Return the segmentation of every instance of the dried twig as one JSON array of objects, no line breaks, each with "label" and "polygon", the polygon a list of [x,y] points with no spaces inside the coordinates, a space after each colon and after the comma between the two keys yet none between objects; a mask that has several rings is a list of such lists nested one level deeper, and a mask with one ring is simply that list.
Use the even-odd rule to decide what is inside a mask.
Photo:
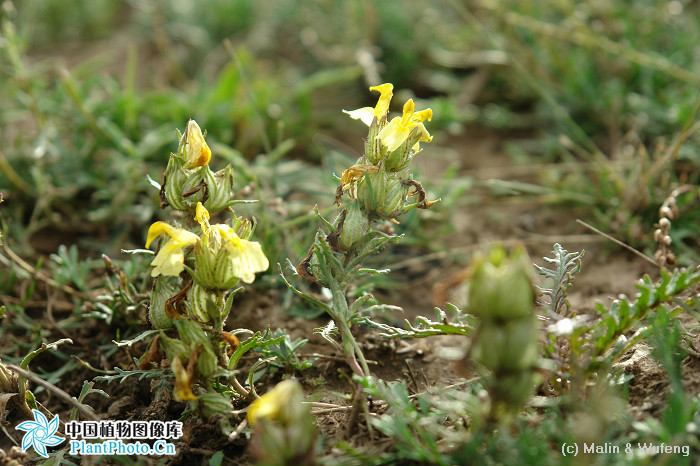
[{"label": "dried twig", "polygon": [[658,262],[619,240],[603,232],[581,220],[577,219],[576,221],[583,226],[617,244],[657,267],[662,269],[662,265],[658,263]]},{"label": "dried twig", "polygon": [[4,250],[10,258],[12,260],[31,275],[40,280],[55,288],[57,288],[67,293],[82,299],[91,299],[88,295],[69,286],[58,282],[38,271],[10,249],[6,241],[2,246]]},{"label": "dried twig", "polygon": [[85,405],[61,389],[50,383],[44,380],[39,376],[29,371],[24,370],[18,366],[10,364],[6,366],[11,370],[31,381],[42,386],[53,393],[61,399],[79,410],[85,418],[95,421],[99,421],[101,419],[96,415]]}]

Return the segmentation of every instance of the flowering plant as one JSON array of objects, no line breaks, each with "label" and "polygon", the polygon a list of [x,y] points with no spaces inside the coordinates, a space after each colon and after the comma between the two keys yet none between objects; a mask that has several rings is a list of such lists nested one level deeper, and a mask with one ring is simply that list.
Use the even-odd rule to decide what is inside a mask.
[{"label": "flowering plant", "polygon": [[[228,222],[211,223],[211,214],[227,209],[238,201],[232,199],[233,172],[230,166],[214,174],[209,167],[212,153],[199,126],[190,119],[183,135],[179,135],[178,153],[171,155],[160,190],[161,207],[171,207],[182,212],[185,225],[177,225],[164,221],[153,222],[147,233],[146,246],[159,245],[151,264],[154,281],[149,310],[149,321],[158,332],[141,360],[141,369],[149,369],[166,357],[175,376],[174,396],[177,400],[197,402],[201,412],[206,415],[232,408],[229,396],[236,392],[247,398],[251,393],[239,383],[235,376],[237,362],[244,351],[276,342],[282,337],[256,334],[242,348],[235,333],[223,331],[239,282],[254,283],[255,274],[267,270],[269,262],[259,243],[251,240],[255,223],[235,215]],[[198,382],[205,390],[192,390]],[[167,239],[162,244],[156,240],[163,237]],[[222,379],[230,381],[230,385],[221,383]]]},{"label": "flowering plant", "polygon": [[[438,201],[428,201],[421,183],[413,178],[410,169],[410,162],[420,151],[419,142],[430,142],[432,138],[423,123],[432,119],[432,110],[427,109],[415,112],[415,103],[410,99],[404,104],[402,116],[388,120],[389,110],[394,85],[387,83],[369,88],[381,94],[375,108],[367,107],[345,112],[352,118],[361,121],[369,127],[364,153],[354,164],[343,172],[336,193],[335,204],[340,205],[345,194],[351,199],[332,224],[318,214],[325,227],[318,231],[314,243],[301,263],[295,267],[296,273],[303,279],[329,288],[332,296],[331,304],[324,303],[298,290],[286,282],[296,293],[322,307],[333,318],[327,327],[320,331],[321,335],[343,352],[354,373],[359,376],[369,376],[369,370],[366,360],[351,331],[351,326],[359,321],[362,308],[373,296],[366,294],[349,305],[347,298],[348,288],[362,274],[377,274],[386,272],[363,267],[364,260],[387,246],[389,242],[398,242],[399,237],[384,232],[377,222],[390,221],[398,223],[395,218],[414,208],[427,209]],[[340,333],[341,343],[332,338],[334,333]],[[408,202],[411,197],[416,197],[416,202]]]}]

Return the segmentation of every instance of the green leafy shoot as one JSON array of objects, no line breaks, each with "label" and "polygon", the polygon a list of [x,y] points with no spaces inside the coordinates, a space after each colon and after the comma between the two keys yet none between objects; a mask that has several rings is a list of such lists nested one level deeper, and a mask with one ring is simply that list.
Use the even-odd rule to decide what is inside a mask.
[{"label": "green leafy shoot", "polygon": [[435,307],[435,321],[422,316],[417,316],[413,325],[408,319],[404,320],[405,328],[398,327],[374,321],[369,317],[365,316],[359,319],[360,323],[367,325],[372,328],[379,330],[381,335],[387,338],[399,338],[403,339],[422,338],[438,335],[460,335],[467,336],[471,334],[476,324],[476,318],[464,312],[460,308],[448,302],[446,305],[451,314],[451,320],[448,320],[448,314],[439,308]]}]

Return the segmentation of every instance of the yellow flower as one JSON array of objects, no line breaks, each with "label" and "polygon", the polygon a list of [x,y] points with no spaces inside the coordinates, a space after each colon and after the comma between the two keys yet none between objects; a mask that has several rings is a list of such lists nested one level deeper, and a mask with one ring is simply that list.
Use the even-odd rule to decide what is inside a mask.
[{"label": "yellow flower", "polygon": [[246,283],[252,283],[255,279],[255,273],[265,271],[269,266],[269,262],[259,243],[241,239],[229,225],[221,224],[209,225],[209,213],[200,201],[196,207],[195,219],[200,223],[204,235],[212,234],[212,238],[215,245],[209,247],[211,252],[217,256],[221,253],[219,248],[223,246],[228,265],[222,272],[239,278]]},{"label": "yellow flower", "polygon": [[176,379],[174,393],[174,397],[176,401],[191,401],[197,399],[191,391],[192,384],[193,382],[191,376],[185,368],[179,358],[177,357],[172,360],[171,368],[175,375]]},{"label": "yellow flower", "polygon": [[[409,137],[415,128],[419,128],[420,132],[420,137],[419,142],[429,142],[433,139],[425,127],[422,122],[427,120],[429,122],[432,118],[432,109],[426,109],[415,113],[415,105],[412,99],[409,99],[403,107],[403,115],[400,117],[395,117],[379,132],[378,136],[384,146],[391,152],[399,148]],[[412,147],[416,152],[419,148],[418,142]]]},{"label": "yellow flower", "polygon": [[257,242],[250,241],[240,238],[230,226],[225,224],[217,224],[212,226],[212,230],[214,230],[220,235],[221,239],[231,261],[231,274],[239,278],[246,283],[252,283],[255,279],[255,273],[267,270],[269,266],[269,262],[262,250],[261,245]]},{"label": "yellow flower", "polygon": [[254,425],[259,419],[264,419],[275,420],[283,422],[293,421],[300,407],[302,407],[303,393],[299,384],[295,379],[288,379],[279,383],[271,390],[253,402],[248,409],[247,417],[249,424]]},{"label": "yellow flower", "polygon": [[374,109],[370,107],[364,107],[356,110],[348,111],[342,110],[353,119],[360,120],[368,126],[370,126],[375,117],[378,121],[387,116],[391,99],[393,95],[393,85],[390,83],[385,83],[377,86],[369,87],[370,91],[376,91],[380,93],[380,97]]},{"label": "yellow flower", "polygon": [[208,164],[211,158],[211,151],[206,142],[199,126],[194,120],[189,120],[183,138],[186,144],[185,155],[186,160],[184,167],[187,168],[194,168],[204,166]]},{"label": "yellow flower", "polygon": [[162,234],[166,234],[171,238],[160,250],[154,259],[151,263],[154,268],[151,273],[151,276],[155,277],[159,275],[173,276],[177,277],[184,270],[184,255],[183,248],[194,244],[198,241],[199,237],[195,234],[186,230],[173,227],[164,222],[159,221],[151,225],[148,232],[146,247],[150,245],[153,240]]}]

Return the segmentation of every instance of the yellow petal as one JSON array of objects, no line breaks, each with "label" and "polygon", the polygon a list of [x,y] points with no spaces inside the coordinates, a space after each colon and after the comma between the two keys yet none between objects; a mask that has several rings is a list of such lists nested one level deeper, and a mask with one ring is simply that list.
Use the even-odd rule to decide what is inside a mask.
[{"label": "yellow petal", "polygon": [[240,240],[240,254],[233,267],[234,275],[239,276],[244,283],[252,283],[255,279],[255,273],[267,270],[269,266],[269,262],[262,250],[260,243],[245,240]]},{"label": "yellow petal", "polygon": [[167,234],[171,239],[163,245],[158,253],[151,263],[154,268],[150,274],[154,277],[159,275],[174,276],[178,276],[184,269],[184,255],[183,248],[195,243],[200,239],[197,235],[189,231],[173,227],[165,222],[156,222],[149,228],[146,246],[147,248],[153,240],[162,234]]},{"label": "yellow petal", "polygon": [[194,120],[189,120],[185,133],[187,147],[185,168],[194,168],[207,165],[211,158],[211,151],[206,142],[199,126]]},{"label": "yellow petal", "polygon": [[422,123],[417,123],[412,127],[415,128],[419,128],[421,132],[421,136],[419,140],[421,142],[431,142],[433,138],[432,137]]},{"label": "yellow petal", "polygon": [[210,219],[210,215],[207,209],[205,208],[201,202],[198,202],[196,206],[196,212],[195,219],[198,223],[202,223],[209,220]]},{"label": "yellow petal", "polygon": [[379,132],[377,136],[390,153],[395,150],[403,144],[410,134],[410,129],[406,126],[402,124],[401,118],[395,117]]},{"label": "yellow petal", "polygon": [[412,120],[414,113],[415,108],[415,104],[412,99],[409,99],[404,105],[403,109],[402,122],[402,123],[407,124]]},{"label": "yellow petal", "polygon": [[431,121],[432,119],[433,114],[432,109],[428,108],[415,113],[414,112],[413,119],[421,122],[426,121]]},{"label": "yellow petal", "polygon": [[184,367],[179,358],[176,357],[172,362],[171,366],[176,378],[174,394],[174,398],[178,401],[186,401],[197,400],[191,390],[192,382],[190,375]]},{"label": "yellow petal", "polygon": [[352,118],[356,120],[360,120],[368,126],[370,126],[374,118],[374,110],[370,107],[364,107],[359,109],[349,111],[343,110],[343,112],[347,114]]},{"label": "yellow petal", "polygon": [[201,202],[198,202],[196,208],[195,219],[200,225],[204,234],[208,234],[210,227],[209,223],[210,215],[208,211]]},{"label": "yellow petal", "polygon": [[148,248],[153,240],[162,234],[166,234],[179,243],[181,243],[183,247],[194,244],[199,238],[196,234],[183,229],[176,228],[162,221],[158,221],[151,225],[148,232],[146,246]]},{"label": "yellow petal", "polygon": [[262,249],[259,243],[241,239],[230,226],[223,224],[218,224],[211,227],[217,229],[221,236],[231,261],[232,274],[246,283],[252,283],[255,279],[255,273],[267,270],[269,266],[269,262]]},{"label": "yellow petal", "polygon": [[223,224],[216,224],[211,227],[219,234],[222,239],[238,248],[241,239],[229,225]]},{"label": "yellow petal", "polygon": [[177,277],[184,269],[184,257],[183,246],[179,243],[171,239],[160,250],[151,263],[154,268],[151,273],[151,276],[155,277],[159,275],[172,276]]},{"label": "yellow petal", "polygon": [[380,119],[388,114],[391,99],[393,95],[393,85],[390,83],[385,83],[377,86],[369,87],[370,91],[375,91],[380,92],[380,96],[377,104],[374,110],[374,116],[378,119]]}]

